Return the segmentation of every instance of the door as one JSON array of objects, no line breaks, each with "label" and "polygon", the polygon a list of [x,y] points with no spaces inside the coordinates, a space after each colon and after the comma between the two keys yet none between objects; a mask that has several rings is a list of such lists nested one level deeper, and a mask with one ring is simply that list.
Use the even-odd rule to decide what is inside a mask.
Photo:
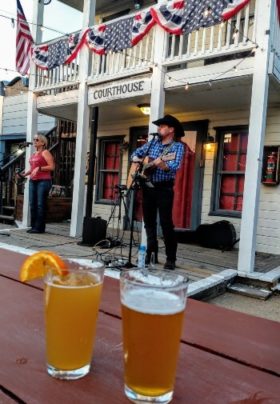
[{"label": "door", "polygon": [[181,140],[185,146],[185,154],[181,166],[176,175],[174,190],[173,219],[175,228],[195,230],[200,223],[201,219],[202,192],[203,188],[204,158],[203,144],[207,138],[208,126],[208,120],[202,121],[184,122],[183,124],[185,135]]}]

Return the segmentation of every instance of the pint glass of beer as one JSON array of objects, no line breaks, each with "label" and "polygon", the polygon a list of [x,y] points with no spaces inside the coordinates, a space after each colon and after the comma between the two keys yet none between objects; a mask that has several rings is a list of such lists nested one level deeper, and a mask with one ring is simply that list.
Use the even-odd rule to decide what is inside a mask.
[{"label": "pint glass of beer", "polygon": [[122,320],[123,334],[125,393],[130,400],[136,402],[167,403],[171,401],[173,394],[179,348],[186,302],[188,280],[184,276],[171,273],[167,271],[150,271],[132,270],[122,272],[120,281],[121,289]]},{"label": "pint glass of beer", "polygon": [[80,266],[74,262],[69,262],[66,275],[58,275],[51,272],[45,277],[45,314],[46,336],[46,350],[47,370],[48,374],[56,378],[68,380],[78,379],[86,375],[89,371],[93,352],[97,318],[102,288],[104,272],[104,267],[102,263],[98,262],[94,262],[87,266]]}]

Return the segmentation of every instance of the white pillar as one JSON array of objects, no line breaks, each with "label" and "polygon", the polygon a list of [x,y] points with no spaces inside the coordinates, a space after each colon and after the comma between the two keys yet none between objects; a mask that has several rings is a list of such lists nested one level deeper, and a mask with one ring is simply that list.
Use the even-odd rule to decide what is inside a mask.
[{"label": "white pillar", "polygon": [[[26,139],[27,142],[31,142],[34,134],[37,132],[38,115],[37,106],[37,98],[33,91],[35,87],[36,79],[36,67],[31,58],[30,67],[29,88],[27,100],[27,116]],[[41,43],[42,33],[39,27],[43,22],[43,16],[44,8],[43,4],[35,1],[33,3],[32,26],[30,23],[30,30],[32,34],[33,39],[35,43]],[[23,226],[28,227],[30,219],[29,204],[29,179],[25,185],[24,195],[23,210],[23,217],[22,222]],[[30,146],[26,148],[25,171],[29,170],[29,159],[31,155],[32,151],[32,147]]]},{"label": "white pillar", "polygon": [[243,199],[243,203],[239,249],[238,264],[238,272],[254,272],[256,244],[256,235],[259,207],[259,201],[262,163],[263,149],[266,125],[267,108],[269,79],[268,72],[268,66],[270,54],[270,39],[269,34],[271,26],[271,19],[272,13],[271,0],[258,0],[256,12],[256,42],[259,46],[256,50],[251,99],[251,104],[249,126],[249,136],[247,150],[247,156]]},{"label": "white pillar", "polygon": [[[85,186],[86,158],[88,148],[89,136],[89,123],[90,109],[88,105],[88,88],[86,82],[89,71],[89,50],[84,45],[80,52],[79,75],[79,91],[77,117],[77,131],[75,156],[74,179],[71,220],[70,232],[70,236],[74,237],[82,235],[83,218],[84,214],[85,194],[86,187]],[[94,22],[96,1],[88,0],[84,0],[83,19],[83,29],[93,24]]]},{"label": "white pillar", "polygon": [[[164,115],[165,95],[164,86],[165,74],[166,68],[161,65],[165,55],[166,49],[167,35],[165,31],[159,26],[157,25],[153,28],[155,29],[154,42],[154,64],[152,77],[151,90],[151,94],[150,103],[151,109],[149,125],[149,132],[157,132],[157,127],[151,122],[163,116]],[[157,2],[160,3],[164,1],[160,0]]]},{"label": "white pillar", "polygon": [[[152,122],[156,120],[164,115],[165,95],[164,86],[165,74],[166,68],[161,65],[165,55],[166,47],[166,41],[167,33],[158,25],[153,28],[156,30],[154,37],[154,63],[152,76],[151,81],[151,90],[150,105],[151,109],[149,123],[149,132],[152,133],[157,132],[157,127]],[[141,239],[141,245],[147,245],[147,241],[146,232],[144,228],[144,222],[142,226]],[[162,0],[158,1],[161,2]]]}]

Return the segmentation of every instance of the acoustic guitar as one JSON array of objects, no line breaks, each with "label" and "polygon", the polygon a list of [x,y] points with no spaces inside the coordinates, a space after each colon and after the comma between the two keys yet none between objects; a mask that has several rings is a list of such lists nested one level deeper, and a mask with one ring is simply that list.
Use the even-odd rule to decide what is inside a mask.
[{"label": "acoustic guitar", "polygon": [[[156,168],[153,164],[154,159],[148,156],[143,159],[136,162],[132,162],[128,176],[127,181],[127,188],[129,189],[132,185],[133,182],[136,177],[141,181],[148,183],[150,182],[150,177],[152,173]],[[160,156],[163,162],[164,161],[170,161],[175,159],[176,153],[175,152]]]}]

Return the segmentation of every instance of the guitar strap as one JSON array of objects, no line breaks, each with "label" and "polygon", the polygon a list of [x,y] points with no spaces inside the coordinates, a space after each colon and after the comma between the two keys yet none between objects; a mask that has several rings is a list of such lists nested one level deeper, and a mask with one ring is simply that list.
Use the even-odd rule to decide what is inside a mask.
[{"label": "guitar strap", "polygon": [[162,157],[167,155],[170,151],[174,143],[174,141],[170,143],[163,151],[159,157],[161,158]]}]

